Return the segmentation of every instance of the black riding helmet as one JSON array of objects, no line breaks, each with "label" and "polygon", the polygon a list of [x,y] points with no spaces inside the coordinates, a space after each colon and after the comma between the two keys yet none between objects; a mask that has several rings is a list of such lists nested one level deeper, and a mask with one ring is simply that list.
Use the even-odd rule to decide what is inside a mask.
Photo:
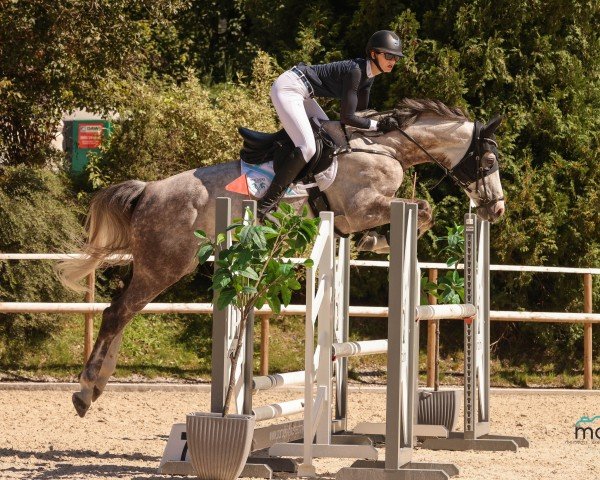
[{"label": "black riding helmet", "polygon": [[367,43],[366,48],[367,59],[371,59],[370,52],[373,51],[389,53],[399,57],[403,57],[401,46],[401,40],[395,32],[387,30],[382,30],[376,32],[372,35]]}]

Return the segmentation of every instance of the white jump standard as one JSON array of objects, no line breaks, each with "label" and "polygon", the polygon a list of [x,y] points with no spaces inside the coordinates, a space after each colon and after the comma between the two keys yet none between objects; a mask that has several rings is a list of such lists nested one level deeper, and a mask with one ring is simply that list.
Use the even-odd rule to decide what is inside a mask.
[{"label": "white jump standard", "polygon": [[[252,377],[253,334],[252,321],[247,323],[244,360],[239,362],[236,374],[235,408],[237,412],[255,415],[257,421],[304,413],[304,419],[255,428],[250,458],[240,477],[256,477],[271,478],[273,471],[295,472],[298,468],[294,460],[268,455],[265,450],[277,442],[290,442],[302,439],[307,429],[317,429],[319,438],[333,449],[339,444],[345,445],[339,453],[350,452],[350,458],[377,458],[377,451],[368,437],[338,435],[346,429],[347,361],[344,357],[333,362],[330,353],[333,340],[343,342],[348,340],[349,258],[349,243],[347,239],[340,239],[339,262],[335,257],[335,237],[333,229],[333,215],[329,212],[322,212],[318,238],[311,254],[316,266],[307,270],[307,292],[313,293],[307,297],[306,319],[307,329],[312,331],[318,318],[319,345],[307,358],[308,371],[289,372],[272,375]],[[233,308],[220,311],[215,307],[213,313],[213,335],[211,393],[211,412],[221,412],[224,401],[230,371],[229,352],[234,341],[238,319]],[[326,408],[316,408],[318,422],[306,421],[314,411],[311,392],[308,408],[304,398],[257,407],[252,406],[252,392],[294,385],[303,385],[309,375],[311,379],[309,391],[317,378],[317,387],[327,385],[326,391],[321,388],[317,406],[327,404]],[[185,444],[185,424],[174,424],[159,470],[162,474],[193,474]],[[218,198],[215,232],[224,232],[231,221],[231,202],[229,198]],[[243,205],[255,212],[255,201],[246,201]],[[334,372],[336,378],[334,403],[331,385]],[[225,245],[230,245],[230,234]],[[302,443],[293,445],[302,448]],[[335,415],[331,414],[335,404]]]},{"label": "white jump standard", "polygon": [[429,438],[424,441],[423,448],[442,450],[517,451],[519,447],[529,447],[529,441],[523,437],[490,434],[490,287],[489,222],[479,220],[475,214],[466,214],[465,219],[465,266],[464,273],[466,302],[477,306],[477,314],[471,320],[464,323],[464,432],[450,432],[447,438]]},{"label": "white jump standard", "polygon": [[[388,349],[387,365],[386,414],[385,432],[386,436],[385,461],[362,460],[354,463],[352,467],[343,468],[336,474],[336,480],[432,480],[445,480],[459,473],[454,464],[434,463],[417,463],[412,461],[412,454],[415,443],[415,435],[413,430],[418,372],[418,323],[414,321],[417,310],[419,291],[413,288],[418,281],[418,273],[416,265],[416,244],[417,206],[393,200],[391,207],[388,338],[388,343],[395,347]],[[472,306],[465,306],[469,313],[473,313]]]},{"label": "white jump standard", "polygon": [[[336,269],[335,254],[335,238],[333,230],[333,212],[321,212],[320,232],[310,257],[315,266],[307,268],[306,278],[307,286],[307,303],[305,329],[305,377],[304,438],[303,443],[277,443],[268,449],[271,456],[303,457],[303,461],[298,467],[298,476],[317,476],[312,458],[319,457],[352,458],[371,458],[376,459],[378,454],[368,438],[351,435],[331,435],[336,420],[341,420],[345,429],[346,389],[346,361],[344,357],[332,362],[332,348],[335,340],[340,343],[347,341],[347,309],[348,293],[347,268],[349,255],[347,240],[340,241],[340,259]],[[332,424],[334,362],[336,378],[336,417]],[[315,347],[315,332],[317,336],[317,343]]]},{"label": "white jump standard", "polygon": [[[412,323],[434,318],[445,319],[466,319],[464,327],[464,343],[465,347],[464,366],[464,432],[447,431],[442,425],[426,425],[414,424],[413,433],[419,437],[438,437],[426,439],[421,447],[432,449],[460,450],[515,451],[520,447],[529,447],[528,441],[524,437],[494,435],[490,434],[489,397],[489,359],[490,291],[489,274],[490,270],[489,251],[489,222],[481,221],[474,214],[466,214],[465,219],[465,305],[451,305],[419,306],[409,311]],[[453,407],[458,414],[459,402],[447,402],[454,397],[452,390],[443,393],[433,405],[429,405],[428,416],[442,423],[442,419],[447,420],[447,411]],[[355,434],[386,436],[386,424],[365,422],[357,425],[354,429]],[[417,295],[416,303],[419,303],[420,271],[408,289]],[[418,266],[416,256],[409,260],[417,270]],[[416,243],[416,230],[410,235]],[[426,421],[419,412],[420,421]],[[395,267],[390,261],[390,271]],[[403,291],[408,285],[403,284]],[[383,344],[379,350],[383,352]]]},{"label": "white jump standard", "polygon": [[[228,384],[231,365],[229,354],[237,340],[236,333],[240,320],[238,312],[230,306],[222,310],[217,309],[215,300],[213,306],[211,366],[211,412],[218,413],[222,412]],[[253,318],[247,322],[245,342],[236,374],[233,410],[239,413],[249,414],[254,413],[257,421],[267,420],[303,412],[304,398],[286,402],[262,406],[253,409],[252,401],[253,381],[252,370],[253,340]],[[292,441],[301,439],[303,434],[303,420],[296,420],[255,429],[250,456],[240,476],[271,478],[273,471],[296,472],[297,463],[289,459],[269,457],[265,455],[254,456],[253,453],[266,449],[276,441]],[[177,475],[195,475],[187,451],[185,424],[174,424],[159,469],[159,473]],[[221,197],[216,200],[215,232],[226,234],[225,247],[231,246],[231,232],[226,229],[232,223],[231,198]],[[248,207],[255,216],[256,210],[256,201],[243,201],[244,212]],[[218,258],[218,250],[214,257]]]}]

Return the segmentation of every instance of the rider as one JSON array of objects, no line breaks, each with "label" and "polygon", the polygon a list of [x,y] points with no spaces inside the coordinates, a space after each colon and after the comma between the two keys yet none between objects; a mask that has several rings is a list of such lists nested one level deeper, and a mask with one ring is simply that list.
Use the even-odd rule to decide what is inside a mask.
[{"label": "rider", "polygon": [[356,112],[367,108],[371,86],[376,75],[391,72],[396,62],[403,56],[399,37],[392,31],[382,30],[374,33],[366,44],[366,58],[359,58],[312,66],[301,63],[280,75],[273,84],[271,90],[271,98],[282,125],[295,145],[283,168],[276,172],[274,179],[265,194],[258,202],[258,216],[261,221],[267,213],[274,209],[288,187],[313,156],[316,150],[314,135],[309,121],[309,117],[327,120],[327,116],[315,100],[314,96],[337,98],[341,100],[340,120],[342,124],[366,130],[387,132],[397,127],[396,119],[389,117],[377,121],[357,116]]}]

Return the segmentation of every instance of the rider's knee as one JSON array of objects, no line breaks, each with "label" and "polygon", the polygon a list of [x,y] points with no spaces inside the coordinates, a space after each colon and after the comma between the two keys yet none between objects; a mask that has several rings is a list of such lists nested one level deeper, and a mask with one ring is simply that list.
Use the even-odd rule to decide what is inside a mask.
[{"label": "rider's knee", "polygon": [[316,146],[314,140],[311,144],[311,142],[306,142],[308,143],[299,147],[301,150],[304,158],[307,163],[315,154],[316,152]]}]

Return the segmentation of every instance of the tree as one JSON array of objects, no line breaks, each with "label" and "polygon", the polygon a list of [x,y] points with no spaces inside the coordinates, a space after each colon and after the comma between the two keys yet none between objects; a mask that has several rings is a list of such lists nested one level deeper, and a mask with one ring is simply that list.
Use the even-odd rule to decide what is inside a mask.
[{"label": "tree", "polygon": [[178,8],[181,2],[168,0],[145,2],[141,0],[104,0],[92,2],[77,0],[66,2],[58,0],[33,0],[29,1],[3,1],[0,12],[0,163],[12,165],[22,164],[45,165],[48,161],[52,136],[63,113],[83,106],[91,110],[106,111],[114,108],[113,93],[128,76],[142,75],[147,70],[153,25],[166,19],[167,14]]},{"label": "tree", "polygon": [[[306,259],[300,264],[296,264],[290,259],[304,253],[317,236],[320,218],[307,218],[309,208],[305,206],[299,216],[287,203],[282,203],[272,215],[276,222],[266,220],[264,225],[253,225],[253,219],[249,211],[245,211],[246,221],[239,219],[227,229],[232,231],[232,245],[221,250],[216,261],[218,268],[212,277],[212,288],[217,294],[216,307],[222,310],[231,305],[240,312],[240,321],[237,327],[236,343],[230,354],[231,361],[230,376],[222,416],[228,415],[236,380],[236,369],[245,337],[246,325],[255,309],[268,304],[274,313],[280,313],[282,305],[287,306],[291,301],[293,291],[300,290],[301,286],[297,278],[300,274],[298,266],[312,267],[314,262],[311,258]],[[203,231],[195,231],[201,243],[198,251],[199,263],[203,264],[225,241],[225,235],[220,233],[213,243]]]}]

